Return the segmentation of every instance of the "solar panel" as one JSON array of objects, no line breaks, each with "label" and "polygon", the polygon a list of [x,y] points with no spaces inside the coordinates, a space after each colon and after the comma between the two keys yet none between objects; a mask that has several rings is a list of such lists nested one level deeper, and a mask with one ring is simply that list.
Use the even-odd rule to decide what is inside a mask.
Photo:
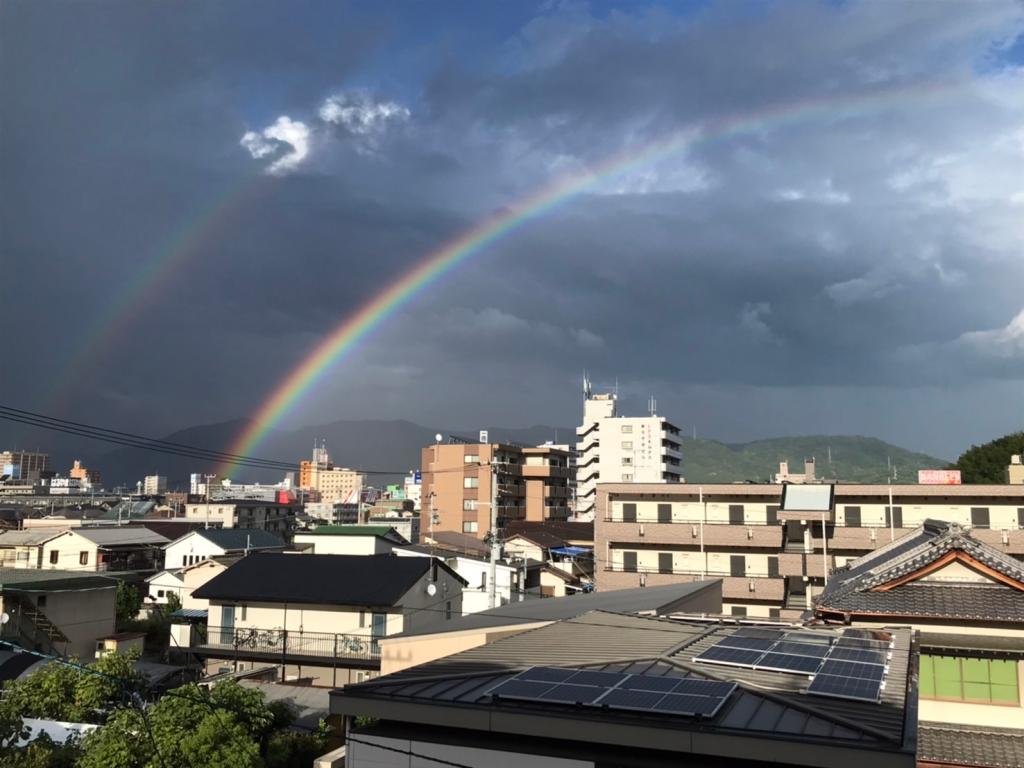
[{"label": "solar panel", "polygon": [[731,633],[731,637],[742,637],[757,638],[777,640],[781,638],[786,632],[776,629],[749,627],[742,627]]},{"label": "solar panel", "polygon": [[680,682],[682,678],[668,677],[662,677],[638,675],[633,675],[626,679],[619,688],[629,690],[642,690],[667,693],[675,689]]},{"label": "solar panel", "polygon": [[885,649],[889,648],[891,644],[889,642],[856,638],[847,638],[843,637],[836,641],[836,647],[870,649]]},{"label": "solar panel", "polygon": [[662,692],[637,690],[612,689],[596,703],[602,707],[606,706],[610,708],[650,711],[666,695]]},{"label": "solar panel", "polygon": [[725,700],[702,696],[679,694],[667,694],[656,705],[653,711],[660,712],[667,712],[675,714],[697,715],[706,717],[713,716]]},{"label": "solar panel", "polygon": [[725,647],[715,645],[694,658],[695,661],[743,667],[752,667],[764,656],[764,651]]},{"label": "solar panel", "polygon": [[779,653],[808,656],[813,657],[819,660],[825,657],[829,652],[829,646],[818,644],[811,644],[796,642],[782,641],[775,644],[770,650],[771,653]]},{"label": "solar panel", "polygon": [[873,680],[879,682],[883,679],[885,672],[885,667],[880,665],[826,659],[820,670],[820,674],[855,679]]},{"label": "solar panel", "polygon": [[878,649],[867,649],[844,647],[835,647],[829,655],[829,660],[858,662],[868,664],[872,664],[885,665],[889,655],[886,650]]},{"label": "solar panel", "polygon": [[716,643],[716,647],[727,647],[742,648],[750,650],[767,650],[778,641],[774,639],[729,636],[727,636]]},{"label": "solar panel", "polygon": [[620,673],[616,673],[586,670],[580,670],[567,679],[567,682],[577,685],[590,685],[608,688],[616,685],[625,679],[627,675]]},{"label": "solar panel", "polygon": [[849,678],[823,674],[817,674],[808,687],[807,693],[811,694],[862,701],[875,702],[879,700],[881,686],[880,682],[856,678]]},{"label": "solar panel", "polygon": [[567,680],[580,670],[563,668],[545,667],[534,667],[517,675],[517,679],[526,680],[557,682],[562,682]]},{"label": "solar panel", "polygon": [[692,678],[680,679],[674,691],[675,693],[707,696],[715,698],[727,698],[738,686],[734,682],[718,681]]},{"label": "solar panel", "polygon": [[792,631],[786,633],[783,640],[789,642],[796,642],[805,644],[818,645],[827,647],[832,644],[832,638],[830,635],[818,632]]},{"label": "solar panel", "polygon": [[528,681],[514,678],[506,681],[490,691],[490,695],[505,698],[536,700],[543,694],[552,688],[555,684],[547,682]]},{"label": "solar panel", "polygon": [[607,692],[608,688],[595,686],[566,684],[559,684],[538,696],[537,700],[547,702],[577,704],[593,704],[599,698]]},{"label": "solar panel", "polygon": [[818,670],[822,660],[816,656],[803,656],[771,652],[764,655],[754,667],[759,670],[765,670],[811,674]]}]

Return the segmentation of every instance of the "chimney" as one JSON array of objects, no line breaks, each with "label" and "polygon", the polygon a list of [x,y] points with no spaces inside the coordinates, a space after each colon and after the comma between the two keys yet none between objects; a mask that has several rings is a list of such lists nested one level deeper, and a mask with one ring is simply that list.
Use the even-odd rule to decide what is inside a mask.
[{"label": "chimney", "polygon": [[815,458],[813,457],[809,459],[805,459],[805,482],[811,482],[816,479],[815,472]]}]

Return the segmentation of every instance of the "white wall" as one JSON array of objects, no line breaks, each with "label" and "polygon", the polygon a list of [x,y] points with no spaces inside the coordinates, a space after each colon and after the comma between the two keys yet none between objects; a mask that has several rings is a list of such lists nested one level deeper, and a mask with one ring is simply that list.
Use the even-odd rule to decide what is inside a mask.
[{"label": "white wall", "polygon": [[[347,741],[346,768],[437,768],[437,761],[415,756],[421,755],[476,768],[593,768],[593,762],[527,754],[523,753],[484,749],[403,739],[381,737],[357,732]],[[368,743],[384,745],[399,752],[377,748]]]},{"label": "white wall", "polygon": [[296,533],[294,537],[295,544],[313,544],[313,554],[369,555],[390,553],[396,545],[375,536],[368,536]]},{"label": "white wall", "polygon": [[170,568],[179,568],[194,564],[213,557],[225,554],[225,550],[208,539],[194,532],[191,532],[165,546],[165,567]]},{"label": "white wall", "polygon": [[184,592],[184,581],[180,575],[165,569],[147,580],[149,598],[145,602],[149,604],[166,605],[168,594],[173,593],[183,600]]},{"label": "white wall", "polygon": [[[470,584],[462,588],[462,616],[489,609],[489,591],[486,580],[489,576],[489,562],[461,557],[444,558],[445,563]],[[511,602],[515,569],[509,566],[497,564],[495,568],[496,572],[496,605],[501,606]],[[401,556],[411,556],[430,557],[428,553],[395,548],[394,553]]]}]

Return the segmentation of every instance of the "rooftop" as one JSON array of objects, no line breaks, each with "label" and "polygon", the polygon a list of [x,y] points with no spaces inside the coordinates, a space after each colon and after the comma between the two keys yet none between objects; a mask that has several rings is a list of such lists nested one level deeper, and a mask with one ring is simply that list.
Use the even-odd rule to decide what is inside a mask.
[{"label": "rooftop", "polygon": [[114,588],[120,581],[115,577],[80,571],[49,569],[3,568],[0,571],[0,590],[52,592],[104,588]]},{"label": "rooftop", "polygon": [[392,526],[382,525],[320,525],[314,529],[306,531],[297,531],[296,534],[304,536],[315,535],[344,536],[367,536],[383,538],[408,543]]},{"label": "rooftop", "polygon": [[263,549],[280,549],[285,547],[285,542],[274,534],[262,529],[242,528],[222,528],[218,529],[198,529],[180,538],[193,534],[203,538],[228,552]]},{"label": "rooftop", "polygon": [[126,545],[164,545],[169,541],[166,537],[143,527],[80,527],[67,531],[78,535],[90,541],[100,547]]},{"label": "rooftop", "polygon": [[0,547],[13,546],[37,546],[59,535],[69,529],[56,527],[45,527],[43,528],[32,528],[21,530],[9,530],[0,534]]},{"label": "rooftop", "polygon": [[1020,730],[985,726],[975,726],[930,722],[921,722],[919,729],[918,766],[944,765],[987,766],[994,768],[1018,768],[1024,764],[1024,741]]},{"label": "rooftop", "polygon": [[455,578],[465,584],[443,561],[416,557],[397,557],[389,554],[375,555],[328,555],[261,552],[252,554],[235,563],[195,591],[194,597],[211,600],[235,600],[245,602],[283,602],[299,604],[354,605],[378,607],[398,605],[403,596],[425,575],[435,562]]}]

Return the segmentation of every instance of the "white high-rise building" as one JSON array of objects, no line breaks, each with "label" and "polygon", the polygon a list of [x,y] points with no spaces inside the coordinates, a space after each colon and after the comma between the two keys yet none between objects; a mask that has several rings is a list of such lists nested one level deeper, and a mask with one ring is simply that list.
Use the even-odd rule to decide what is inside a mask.
[{"label": "white high-rise building", "polygon": [[616,407],[617,399],[615,394],[592,394],[590,381],[584,380],[584,423],[577,428],[576,461],[576,493],[575,516],[577,520],[592,521],[596,512],[597,486],[598,482],[677,483],[682,481],[681,468],[682,456],[679,429],[665,418],[654,414],[641,417],[618,416]]},{"label": "white high-rise building", "polygon": [[167,477],[157,475],[145,476],[142,488],[142,492],[147,495],[161,495],[167,492]]}]

